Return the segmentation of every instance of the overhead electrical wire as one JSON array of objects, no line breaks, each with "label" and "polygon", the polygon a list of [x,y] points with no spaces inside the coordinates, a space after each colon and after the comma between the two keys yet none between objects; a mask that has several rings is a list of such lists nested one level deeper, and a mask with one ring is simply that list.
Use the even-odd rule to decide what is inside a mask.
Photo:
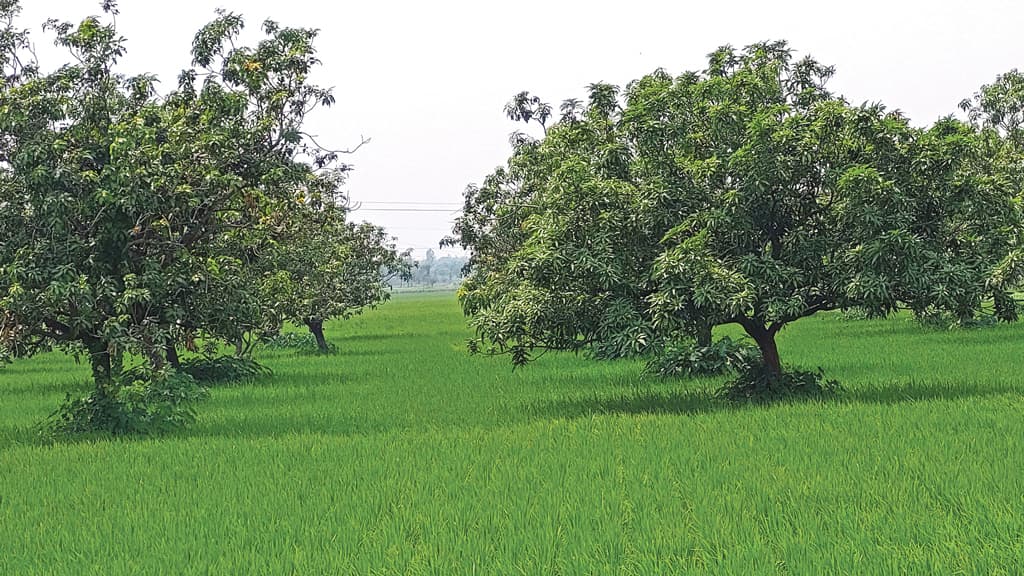
[{"label": "overhead electrical wire", "polygon": [[461,211],[461,209],[450,209],[446,208],[442,209],[424,208],[368,208],[358,207],[352,209],[353,212],[358,211],[392,212],[432,212],[453,213]]}]

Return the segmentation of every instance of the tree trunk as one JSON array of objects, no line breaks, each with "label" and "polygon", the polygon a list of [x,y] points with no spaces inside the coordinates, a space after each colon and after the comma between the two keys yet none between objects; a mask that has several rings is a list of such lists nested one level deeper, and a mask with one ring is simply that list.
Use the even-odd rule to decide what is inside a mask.
[{"label": "tree trunk", "polygon": [[113,384],[114,380],[114,364],[108,343],[100,339],[90,338],[85,338],[83,342],[89,354],[90,365],[94,382],[98,391],[105,393],[109,391]]},{"label": "tree trunk", "polygon": [[314,336],[319,350],[322,352],[328,352],[329,350],[323,331],[323,319],[314,319],[310,318],[306,323],[310,331]]},{"label": "tree trunk", "polygon": [[696,336],[696,343],[698,347],[705,348],[712,346],[712,327],[708,324],[703,324],[697,329]]},{"label": "tree trunk", "polygon": [[241,336],[235,342],[235,356],[238,358],[242,358],[244,354],[244,340]]},{"label": "tree trunk", "polygon": [[768,328],[763,325],[753,321],[747,321],[742,324],[747,334],[751,336],[757,344],[762,355],[763,364],[772,378],[777,378],[783,373],[775,337],[779,328]]},{"label": "tree trunk", "polygon": [[173,341],[169,341],[165,347],[167,363],[176,370],[181,369],[180,360],[177,352],[175,343]]},{"label": "tree trunk", "polygon": [[764,338],[755,340],[762,354],[763,361],[771,376],[776,377],[781,376],[782,369],[774,333],[768,333]]}]

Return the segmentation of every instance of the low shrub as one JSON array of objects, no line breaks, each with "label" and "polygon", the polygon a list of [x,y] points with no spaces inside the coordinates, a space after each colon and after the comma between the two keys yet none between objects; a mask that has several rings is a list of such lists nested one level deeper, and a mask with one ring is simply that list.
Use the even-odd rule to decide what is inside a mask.
[{"label": "low shrub", "polygon": [[709,346],[703,347],[692,341],[680,340],[668,344],[654,357],[647,364],[647,372],[663,377],[689,377],[715,375],[745,370],[749,364],[760,362],[760,353],[756,347],[739,340],[724,337]]},{"label": "low shrub", "polygon": [[249,358],[242,358],[231,356],[222,356],[213,358],[199,357],[186,360],[181,363],[179,370],[183,373],[188,375],[198,382],[206,385],[228,383],[252,380],[271,375],[273,371]]},{"label": "low shrub", "polygon": [[826,380],[820,367],[817,371],[791,370],[777,375],[768,370],[764,364],[758,361],[748,364],[737,376],[737,377],[718,390],[718,396],[735,401],[770,401],[791,398],[823,397],[835,394],[841,391],[841,385],[835,380]]},{"label": "low shrub", "polygon": [[[261,340],[262,346],[270,350],[295,350],[308,353],[323,354],[324,352],[319,349],[315,338],[312,333],[301,333],[290,332],[286,333],[279,333],[268,336]],[[328,343],[328,353],[332,353],[336,351],[334,344]]]},{"label": "low shrub", "polygon": [[197,383],[190,375],[170,370],[155,372],[132,370],[115,382],[95,389],[85,397],[76,398],[69,394],[65,401],[41,427],[46,436],[71,436],[92,433],[107,433],[115,435],[142,435],[179,429],[194,423],[196,416],[194,405],[207,397],[208,391]]},{"label": "low shrub", "polygon": [[261,345],[267,349],[276,350],[303,349],[316,348],[316,344],[315,339],[312,333],[302,333],[290,332],[282,333],[280,332],[263,337],[260,341]]}]

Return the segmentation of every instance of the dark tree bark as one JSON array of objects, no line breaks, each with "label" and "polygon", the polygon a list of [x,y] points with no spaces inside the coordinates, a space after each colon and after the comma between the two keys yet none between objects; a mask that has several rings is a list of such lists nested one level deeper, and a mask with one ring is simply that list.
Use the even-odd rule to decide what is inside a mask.
[{"label": "dark tree bark", "polygon": [[107,390],[113,383],[115,372],[114,362],[111,354],[109,344],[101,339],[88,337],[82,340],[89,354],[90,365],[94,382],[98,390],[103,391]]},{"label": "dark tree bark", "polygon": [[696,342],[697,346],[704,348],[710,347],[712,344],[712,327],[709,325],[702,325],[697,329],[696,336]]},{"label": "dark tree bark", "polygon": [[180,361],[179,356],[176,349],[175,343],[172,341],[167,343],[165,348],[166,352],[166,358],[167,362],[170,366],[176,370],[180,369]]},{"label": "dark tree bark", "polygon": [[755,340],[761,352],[764,363],[770,374],[774,377],[782,376],[782,369],[774,333],[769,333],[763,338]]},{"label": "dark tree bark", "polygon": [[314,335],[318,348],[322,352],[328,352],[329,350],[328,345],[323,332],[323,319],[311,318],[306,321],[307,326],[312,334]]},{"label": "dark tree bark", "polygon": [[768,327],[761,323],[751,320],[742,320],[741,324],[747,333],[755,342],[758,346],[761,353],[763,362],[771,377],[775,378],[779,377],[783,373],[775,337],[778,331],[781,326],[775,325]]}]

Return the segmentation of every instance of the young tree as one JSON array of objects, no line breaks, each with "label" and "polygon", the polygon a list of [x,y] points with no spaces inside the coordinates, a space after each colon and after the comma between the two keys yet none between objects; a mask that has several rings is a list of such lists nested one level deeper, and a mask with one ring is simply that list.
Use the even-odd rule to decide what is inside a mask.
[{"label": "young tree", "polygon": [[[258,288],[238,280],[244,264],[237,254],[223,250],[235,236],[253,240],[272,237],[288,222],[305,214],[296,198],[336,193],[325,174],[337,166],[338,152],[323,150],[303,131],[304,118],[315,107],[333,103],[331,92],[308,83],[309,74],[318,63],[313,43],[317,32],[264,22],[265,38],[256,47],[236,46],[243,19],[223,11],[194,37],[192,69],[184,70],[174,93],[158,96],[153,76],[127,77],[115,71],[125,47],[113,24],[92,16],[78,25],[49,21],[56,43],[70,52],[73,62],[45,75],[33,61],[27,34],[13,27],[19,8],[17,0],[0,1],[0,63],[4,70],[0,85],[0,332],[7,346],[29,351],[53,343],[70,351],[87,353],[99,393],[114,391],[124,352],[140,353],[158,367],[183,333],[218,333],[228,323],[210,313],[258,302]],[[116,4],[105,0],[103,11],[116,14]]]},{"label": "young tree", "polygon": [[408,253],[399,253],[384,229],[369,223],[346,222],[344,210],[336,208],[309,210],[306,217],[296,222],[285,242],[281,242],[267,263],[271,268],[265,288],[267,299],[274,301],[279,321],[290,321],[307,327],[315,338],[318,348],[324,353],[330,349],[323,330],[324,321],[334,318],[346,319],[387,300],[390,296],[391,282],[396,278],[407,278],[411,272],[408,262]]},{"label": "young tree", "polygon": [[785,43],[761,43],[739,51],[726,47],[712,53],[707,70],[670,77],[661,70],[628,85],[623,100],[614,86],[594,85],[586,108],[567,101],[561,119],[538,141],[520,138],[508,166],[467,192],[465,214],[455,228],[459,240],[474,253],[461,299],[479,336],[474,345],[512,354],[515,363],[527,362],[533,349],[577,349],[610,343],[642,349],[647,342],[684,333],[707,339],[709,326],[738,323],[761,349],[765,372],[774,380],[784,373],[774,338],[786,324],[821,311],[857,306],[884,313],[904,304],[920,311],[933,306],[969,315],[980,303],[991,246],[1000,244],[1012,206],[998,179],[989,178],[974,130],[949,118],[929,130],[912,129],[901,115],[877,105],[853,107],[824,88],[833,70],[808,58],[796,62]]}]

